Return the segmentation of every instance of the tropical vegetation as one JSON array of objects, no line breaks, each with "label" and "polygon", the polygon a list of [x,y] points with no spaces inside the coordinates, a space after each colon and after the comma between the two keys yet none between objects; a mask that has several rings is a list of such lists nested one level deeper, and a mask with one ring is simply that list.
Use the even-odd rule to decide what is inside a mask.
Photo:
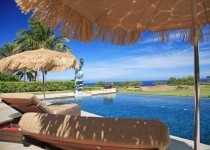
[{"label": "tropical vegetation", "polygon": [[[33,19],[29,19],[29,29],[25,29],[17,31],[17,37],[12,43],[8,43],[4,45],[0,49],[0,59],[11,55],[30,50],[33,50],[41,48],[46,48],[51,50],[62,51],[60,52],[70,51],[70,48],[64,43],[69,41],[68,39],[62,36],[56,36],[54,32],[48,27],[45,26],[39,22]],[[12,74],[18,75],[20,79],[22,79],[30,81],[36,81],[37,79],[37,73],[36,71],[32,71],[24,72],[20,70],[15,70]]]},{"label": "tropical vegetation", "polygon": [[[8,82],[1,82],[0,80],[0,93],[3,92],[34,92],[43,91],[43,83],[41,82]],[[49,81],[45,82],[45,90],[48,91],[59,91],[74,90],[74,82],[72,81]]]},{"label": "tropical vegetation", "polygon": [[[12,81],[0,81],[0,93],[15,92],[36,92],[43,91],[43,83],[41,82],[25,82],[21,81],[21,82],[10,80]],[[73,92],[74,90],[74,81],[46,81],[45,84],[45,90],[48,91],[69,91]],[[85,86],[83,90],[87,90],[90,91],[95,90],[99,90],[102,88],[98,87],[95,87]]]},{"label": "tropical vegetation", "polygon": [[0,46],[0,59],[5,58],[3,57],[7,57],[13,55],[14,44],[12,43],[6,43],[8,44],[4,44],[1,48]]},{"label": "tropical vegetation", "polygon": [[0,82],[3,81],[13,81],[17,82],[21,80],[19,79],[18,76],[7,73],[0,73]]},{"label": "tropical vegetation", "polygon": [[156,86],[157,85],[176,85],[174,86],[183,85],[187,85],[191,86],[194,85],[194,77],[193,76],[189,76],[187,77],[179,78],[171,77],[165,82],[155,82],[152,84]]},{"label": "tropical vegetation", "polygon": [[192,76],[187,76],[189,77],[178,78],[178,79],[174,77],[168,78],[170,79],[166,82],[169,84],[172,85],[194,85],[194,77]]},{"label": "tropical vegetation", "polygon": [[17,33],[17,38],[14,42],[17,47],[16,50],[18,53],[21,52],[29,50],[33,50],[41,48],[46,48],[51,50],[62,51],[60,52],[70,51],[70,48],[66,45],[63,43],[69,41],[68,39],[62,36],[60,36],[56,37],[55,33],[48,27],[45,26],[39,22],[33,19],[30,19],[29,22],[29,29],[19,30]]},{"label": "tropical vegetation", "polygon": [[139,87],[143,85],[144,84],[140,81],[128,81],[122,82],[116,81],[112,83],[107,83],[103,81],[99,81],[97,82],[96,82],[95,86],[102,87],[103,87],[108,84],[112,84],[114,88],[115,87]]}]

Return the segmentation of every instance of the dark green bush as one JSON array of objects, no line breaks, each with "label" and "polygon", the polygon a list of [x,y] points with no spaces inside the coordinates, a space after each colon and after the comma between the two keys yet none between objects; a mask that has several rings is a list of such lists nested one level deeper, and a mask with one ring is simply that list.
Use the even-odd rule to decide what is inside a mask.
[{"label": "dark green bush", "polygon": [[7,73],[0,73],[0,81],[19,81],[21,80],[17,77],[19,76],[9,74]]},{"label": "dark green bush", "polygon": [[102,87],[90,86],[84,86],[83,89],[85,91],[91,91],[104,89]]},{"label": "dark green bush", "polygon": [[105,83],[106,82],[101,81],[97,81],[99,82],[96,82],[95,86],[98,87],[103,87]]},{"label": "dark green bush", "polygon": [[[0,82],[0,92],[4,93],[11,92],[34,92],[43,91],[43,87],[42,82]],[[45,91],[59,91],[74,90],[74,82],[72,81],[48,81],[46,82],[45,83]]]},{"label": "dark green bush", "polygon": [[115,87],[115,88],[118,87],[139,87],[143,85],[144,84],[140,81],[133,81],[119,82],[117,81],[112,83],[108,82],[99,81],[94,85],[98,87],[110,88]]},{"label": "dark green bush", "polygon": [[190,86],[194,85],[194,80],[193,76],[187,76],[189,77],[177,78],[173,77],[169,78],[169,80],[167,82],[168,84],[173,85],[192,85]]},{"label": "dark green bush", "polygon": [[165,82],[155,82],[154,81],[153,86],[163,85],[167,85],[167,83]]},{"label": "dark green bush", "polygon": [[123,86],[126,87],[139,87],[143,85],[144,84],[140,81],[127,81],[123,83]]},{"label": "dark green bush", "polygon": [[123,87],[123,82],[113,82],[113,87]]}]

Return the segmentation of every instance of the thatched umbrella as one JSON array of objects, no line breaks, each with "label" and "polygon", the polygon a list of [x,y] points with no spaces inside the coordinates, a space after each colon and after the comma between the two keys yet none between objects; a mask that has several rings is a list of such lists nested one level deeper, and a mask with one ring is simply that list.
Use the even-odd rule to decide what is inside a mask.
[{"label": "thatched umbrella", "polygon": [[199,58],[198,41],[200,36],[199,32],[205,24],[210,23],[210,0],[105,0],[50,0],[16,0],[17,4],[20,6],[22,11],[26,13],[33,11],[33,17],[44,23],[54,29],[59,24],[61,31],[64,35],[77,40],[87,42],[95,39],[99,39],[103,41],[109,41],[115,44],[133,44],[139,41],[141,33],[146,30],[161,32],[160,36],[163,41],[169,39],[169,33],[164,31],[176,29],[191,29],[189,30],[182,30],[179,34],[183,37],[188,36],[190,41],[194,43],[194,52],[195,96],[195,141],[194,146],[196,150],[199,149],[200,135],[200,123],[199,80]]},{"label": "thatched umbrella", "polygon": [[40,49],[27,51],[17,54],[4,58],[0,60],[0,71],[3,72],[11,72],[16,70],[29,71],[33,70],[36,71],[42,71],[43,75],[43,82],[44,100],[45,98],[45,94],[44,77],[45,71],[63,71],[68,69],[71,68],[77,69],[78,68],[78,64],[76,58],[69,52],[64,53],[42,48]]}]

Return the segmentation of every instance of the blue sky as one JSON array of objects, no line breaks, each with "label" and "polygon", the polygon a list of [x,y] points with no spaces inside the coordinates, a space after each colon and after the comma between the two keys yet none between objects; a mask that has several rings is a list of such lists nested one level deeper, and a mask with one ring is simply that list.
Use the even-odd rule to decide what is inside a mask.
[{"label": "blue sky", "polygon": [[[170,77],[176,77],[178,78],[193,75],[193,47],[185,41],[180,40],[178,32],[171,33],[171,38],[169,42],[163,43],[157,41],[157,33],[144,32],[142,36],[142,40],[137,44],[130,46],[118,46],[107,43],[103,43],[99,41],[94,41],[90,43],[83,43],[71,40],[67,45],[72,48],[72,53],[78,58],[85,57],[84,74],[85,82],[107,81],[122,81],[139,80],[143,81],[148,80],[160,80],[167,79]],[[1,0],[0,3],[0,42],[0,46],[6,43],[11,42],[16,38],[16,32],[21,29],[28,29],[28,20],[30,15],[23,15],[13,0]],[[200,44],[200,74],[201,78],[205,78],[208,75],[210,75],[210,41],[206,41]],[[48,73],[47,80],[70,80],[74,78],[74,70],[71,69],[63,72]],[[205,35],[208,31],[205,27],[204,31]]]}]

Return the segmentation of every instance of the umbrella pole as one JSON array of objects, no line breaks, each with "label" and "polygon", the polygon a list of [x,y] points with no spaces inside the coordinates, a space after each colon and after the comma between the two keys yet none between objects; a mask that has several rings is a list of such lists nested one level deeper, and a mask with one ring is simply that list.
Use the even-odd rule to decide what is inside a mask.
[{"label": "umbrella pole", "polygon": [[[194,76],[195,80],[194,84],[195,88],[195,126],[194,133],[195,131],[194,135],[195,137],[194,146],[194,150],[199,150],[200,138],[200,99],[199,101],[200,97],[200,91],[199,82],[200,78],[199,67],[199,56],[198,41],[198,37],[194,37]],[[199,32],[195,30],[194,32]]]},{"label": "umbrella pole", "polygon": [[192,6],[193,22],[194,26],[193,31],[193,37],[194,55],[194,82],[195,90],[194,88],[195,94],[195,104],[194,121],[194,150],[200,150],[200,99],[200,87],[199,82],[200,78],[199,61],[199,50],[198,43],[199,37],[198,32],[197,17],[196,0],[193,0]]},{"label": "umbrella pole", "polygon": [[43,89],[44,101],[45,99],[45,80],[44,82],[45,78],[45,74],[43,70],[42,72],[43,76]]}]

